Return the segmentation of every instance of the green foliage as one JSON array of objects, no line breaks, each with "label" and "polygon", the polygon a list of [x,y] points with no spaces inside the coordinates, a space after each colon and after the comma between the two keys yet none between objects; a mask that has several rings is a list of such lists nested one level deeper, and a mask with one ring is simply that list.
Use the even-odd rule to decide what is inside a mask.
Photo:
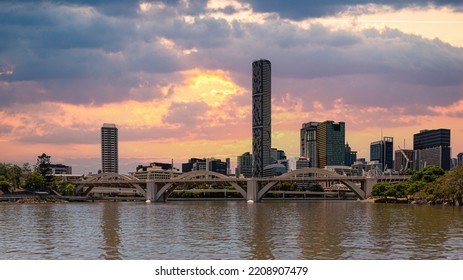
[{"label": "green foliage", "polygon": [[312,184],[314,185],[310,185],[308,188],[309,191],[318,192],[323,192],[324,190],[322,186],[318,184]]},{"label": "green foliage", "polygon": [[25,185],[27,189],[35,190],[40,191],[47,191],[49,188],[46,183],[45,178],[37,171],[33,171],[35,172],[31,172],[26,179]]},{"label": "green foliage", "polygon": [[58,184],[58,193],[62,195],[67,196],[73,195],[75,194],[75,190],[76,188],[75,184],[68,182],[62,182]]},{"label": "green foliage", "polygon": [[0,176],[3,176],[8,183],[10,183],[13,189],[18,187],[20,186],[22,171],[20,167],[18,165],[9,163],[0,163]]},{"label": "green foliage", "polygon": [[10,193],[13,188],[11,184],[6,180],[5,176],[1,175],[0,176],[0,191],[2,191],[4,193]]},{"label": "green foliage", "polygon": [[432,165],[430,165],[426,167],[421,171],[414,171],[411,178],[412,181],[421,181],[429,183],[435,181],[446,173],[445,172],[442,168]]},{"label": "green foliage", "polygon": [[381,196],[386,197],[386,193],[387,189],[393,184],[386,182],[379,182],[373,186],[372,193],[373,196]]},{"label": "green foliage", "polygon": [[54,177],[52,173],[51,162],[51,157],[43,153],[42,155],[38,156],[36,165],[35,166],[35,171],[39,172],[40,175],[44,178],[46,187],[51,188],[54,181]]},{"label": "green foliage", "polygon": [[434,182],[445,174],[445,171],[441,168],[436,166],[430,165],[432,166],[428,166],[422,170],[423,174],[422,180],[429,183],[430,182]]},{"label": "green foliage", "polygon": [[297,189],[297,184],[290,182],[283,182],[279,184],[279,190],[286,191],[293,191]]},{"label": "green foliage", "polygon": [[440,195],[442,199],[451,201],[460,205],[463,205],[463,165],[459,165],[445,174],[436,184],[439,189],[441,193]]}]

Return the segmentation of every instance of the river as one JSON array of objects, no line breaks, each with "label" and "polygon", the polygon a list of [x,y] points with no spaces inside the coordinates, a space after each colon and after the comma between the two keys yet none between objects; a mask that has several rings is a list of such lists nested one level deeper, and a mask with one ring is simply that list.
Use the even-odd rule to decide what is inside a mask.
[{"label": "river", "polygon": [[327,259],[331,260],[346,259],[362,260],[369,259],[463,259],[463,207],[381,204],[353,201],[267,201],[251,204],[241,201],[170,201],[166,203],[110,202],[52,204],[24,204],[0,203],[0,258],[16,260],[29,259],[87,260],[108,259],[167,259],[299,259]]}]

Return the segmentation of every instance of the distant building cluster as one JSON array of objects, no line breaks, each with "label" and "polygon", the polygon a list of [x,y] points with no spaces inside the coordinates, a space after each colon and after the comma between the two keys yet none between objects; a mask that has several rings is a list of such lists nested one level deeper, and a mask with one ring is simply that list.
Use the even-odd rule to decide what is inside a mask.
[{"label": "distant building cluster", "polygon": [[[303,123],[300,130],[300,156],[288,159],[284,151],[272,147],[271,136],[271,64],[269,60],[262,59],[252,62],[252,152],[246,152],[237,156],[236,167],[233,175],[231,169],[230,158],[223,160],[212,158],[192,158],[181,165],[181,170],[174,168],[173,163],[152,162],[148,165],[139,165],[130,174],[140,179],[168,179],[176,177],[183,173],[194,171],[210,171],[229,176],[234,176],[246,178],[279,176],[291,170],[306,168],[322,168],[346,175],[358,175],[399,174],[412,170],[421,170],[429,165],[436,165],[447,171],[457,164],[463,164],[463,153],[459,153],[456,158],[451,159],[450,129],[443,129],[423,130],[413,135],[413,149],[406,149],[398,146],[394,149],[394,137],[384,137],[370,143],[370,158],[368,162],[365,158],[357,158],[357,152],[346,142],[346,126],[344,122],[336,122],[332,120],[320,121],[311,121]],[[101,129],[101,159],[102,167],[101,172],[119,172],[118,161],[118,130],[115,124],[104,123]],[[55,165],[51,167],[55,174],[72,174],[72,168],[64,165]]]}]

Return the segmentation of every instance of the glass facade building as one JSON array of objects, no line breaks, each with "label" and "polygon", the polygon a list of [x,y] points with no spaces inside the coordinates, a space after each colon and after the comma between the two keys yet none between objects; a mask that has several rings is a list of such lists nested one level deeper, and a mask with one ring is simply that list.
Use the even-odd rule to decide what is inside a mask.
[{"label": "glass facade building", "polygon": [[451,149],[450,145],[451,133],[450,129],[436,129],[434,130],[423,130],[416,134],[414,134],[414,165],[416,170],[421,170],[430,165],[434,165],[440,167],[445,170],[450,170],[451,166]]},{"label": "glass facade building", "polygon": [[336,123],[333,121],[326,121],[319,124],[316,131],[317,136],[318,160],[318,168],[323,168],[326,166],[341,165],[341,166],[345,165],[345,123],[343,122]]},{"label": "glass facade building", "polygon": [[378,161],[382,166],[381,170],[392,169],[394,168],[393,154],[394,156],[393,145],[393,138],[391,137],[385,137],[381,140],[370,143],[370,161]]}]

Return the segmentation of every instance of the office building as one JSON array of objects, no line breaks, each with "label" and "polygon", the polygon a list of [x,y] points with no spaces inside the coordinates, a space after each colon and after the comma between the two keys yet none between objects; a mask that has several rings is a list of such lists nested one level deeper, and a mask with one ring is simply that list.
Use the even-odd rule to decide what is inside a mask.
[{"label": "office building", "polygon": [[182,166],[182,172],[184,173],[192,171],[210,171],[218,173],[225,175],[227,175],[227,162],[223,162],[219,159],[210,158],[206,159],[206,158],[201,159],[197,158],[193,158],[189,159],[188,163],[183,163]]},{"label": "office building", "polygon": [[118,130],[115,124],[109,124],[105,123],[101,128],[101,146],[102,168],[103,173],[109,172],[118,173]]},{"label": "office building", "polygon": [[61,164],[50,164],[49,167],[51,168],[52,172],[52,174],[72,174],[72,167],[70,166],[65,165]]},{"label": "office building", "polygon": [[310,166],[310,161],[306,159],[308,158],[303,157],[299,157],[296,161],[296,169],[298,169],[309,168]]},{"label": "office building", "polygon": [[383,171],[394,168],[393,161],[393,138],[391,137],[385,137],[381,140],[370,143],[370,161],[376,161],[380,163]]},{"label": "office building", "polygon": [[253,177],[263,177],[264,166],[271,164],[271,81],[271,65],[270,61],[264,59],[252,62],[252,145],[253,149],[252,153],[253,157]]},{"label": "office building", "polygon": [[271,148],[271,160],[272,164],[275,163],[276,163],[280,160],[287,160],[285,152],[283,150],[279,150],[276,148]]},{"label": "office building", "polygon": [[302,124],[300,131],[300,140],[301,138],[300,147],[300,156],[306,158],[310,163],[310,167],[317,167],[318,165],[317,137],[317,127],[319,124],[319,122],[309,122]]},{"label": "office building", "polygon": [[204,159],[196,158],[192,158],[188,160],[188,163],[182,163],[182,172],[184,173],[189,172],[193,170],[193,165],[198,162],[204,162],[205,164],[206,160]]},{"label": "office building", "polygon": [[450,170],[451,166],[451,155],[450,138],[451,134],[450,129],[436,129],[434,130],[423,130],[416,134],[414,134],[414,165],[416,170],[421,170],[430,165],[434,165],[440,167],[445,170]]},{"label": "office building", "polygon": [[357,162],[357,151],[352,151],[352,150],[348,143],[345,146],[345,161],[344,165],[347,166],[352,166],[352,165],[356,160]]},{"label": "office building", "polygon": [[345,123],[343,122],[336,123],[333,121],[326,121],[317,125],[316,135],[317,141],[316,139],[318,154],[318,168],[323,168],[328,165],[331,166],[335,165],[339,166],[341,165],[345,165]]},{"label": "office building", "polygon": [[463,164],[463,153],[459,153],[457,156],[457,164],[459,165]]},{"label": "office building", "polygon": [[251,178],[253,174],[252,171],[252,155],[248,152],[245,153],[237,157],[237,161],[236,176],[239,177]]},{"label": "office building", "polygon": [[160,180],[171,179],[176,177],[182,174],[177,168],[173,168],[172,164],[154,162],[147,166],[139,165],[136,168],[136,172],[131,173],[129,174],[141,180]]}]

